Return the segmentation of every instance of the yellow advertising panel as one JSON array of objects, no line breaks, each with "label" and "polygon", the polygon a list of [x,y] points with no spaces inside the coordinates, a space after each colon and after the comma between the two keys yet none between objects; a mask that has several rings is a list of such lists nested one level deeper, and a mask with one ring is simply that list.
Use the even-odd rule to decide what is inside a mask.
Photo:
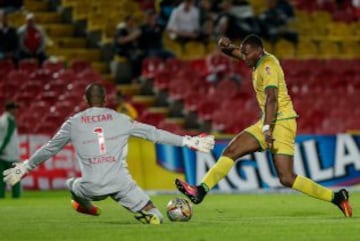
[{"label": "yellow advertising panel", "polygon": [[139,185],[146,190],[174,190],[175,188],[174,182],[175,178],[184,179],[184,174],[176,173],[165,169],[157,164],[155,148],[155,144],[151,142],[142,139],[136,138],[130,138],[129,143],[128,164],[130,172]]}]

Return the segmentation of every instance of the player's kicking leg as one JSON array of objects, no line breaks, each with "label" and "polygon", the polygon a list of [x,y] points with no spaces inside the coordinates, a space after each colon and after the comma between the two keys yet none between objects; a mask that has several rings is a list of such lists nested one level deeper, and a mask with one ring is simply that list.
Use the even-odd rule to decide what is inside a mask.
[{"label": "player's kicking leg", "polygon": [[198,204],[201,203],[204,198],[206,194],[205,188],[202,185],[198,186],[194,186],[190,185],[187,183],[178,179],[176,179],[175,182],[175,184],[178,190],[189,198],[194,204]]},{"label": "player's kicking leg", "polygon": [[75,210],[80,213],[95,216],[99,216],[101,213],[101,209],[95,205],[94,205],[89,201],[79,197],[72,191],[73,186],[74,182],[77,179],[73,178],[71,178],[66,181],[66,183],[67,185],[70,190],[72,197],[71,204],[74,209]]},{"label": "player's kicking leg", "polygon": [[346,189],[342,189],[337,192],[334,193],[334,197],[332,201],[332,203],[333,203],[343,212],[344,216],[348,217],[352,217],[352,209],[349,200],[349,194],[347,190]]}]

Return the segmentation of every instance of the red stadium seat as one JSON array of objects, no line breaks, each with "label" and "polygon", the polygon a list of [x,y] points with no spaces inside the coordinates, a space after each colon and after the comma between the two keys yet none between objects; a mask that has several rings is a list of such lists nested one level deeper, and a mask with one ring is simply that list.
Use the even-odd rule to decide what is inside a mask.
[{"label": "red stadium seat", "polygon": [[75,81],[81,82],[87,84],[94,82],[96,82],[100,83],[104,82],[104,80],[100,73],[97,72],[97,71],[90,68],[86,69],[83,70],[83,71],[76,73],[77,80]]},{"label": "red stadium seat", "polygon": [[156,90],[167,90],[169,87],[170,82],[173,77],[173,73],[168,70],[164,70],[158,73],[157,74],[154,79],[154,86]]},{"label": "red stadium seat", "polygon": [[74,71],[75,73],[79,73],[85,70],[92,69],[91,63],[89,61],[83,60],[72,60],[70,64],[70,69]]},{"label": "red stadium seat", "polygon": [[170,122],[165,121],[167,120],[163,120],[159,122],[157,127],[161,129],[166,130],[179,135],[184,135],[186,131],[180,126],[178,124]]},{"label": "red stadium seat", "polygon": [[145,123],[156,126],[162,121],[166,118],[165,117],[164,115],[165,114],[152,112],[146,111],[145,110],[139,118],[139,121]]},{"label": "red stadium seat", "polygon": [[44,84],[48,83],[53,77],[53,73],[45,69],[39,69],[31,73],[30,74],[30,78],[31,82],[35,82],[39,83]]},{"label": "red stadium seat", "polygon": [[215,97],[220,100],[228,98],[231,98],[235,96],[239,93],[239,86],[234,81],[229,79],[225,79],[225,80],[220,81],[217,85],[213,94],[214,96]]},{"label": "red stadium seat", "polygon": [[190,60],[192,61],[190,62],[192,70],[197,73],[201,76],[205,76],[209,74],[209,72],[206,61],[205,59],[198,59],[194,60]]},{"label": "red stadium seat", "polygon": [[18,64],[18,69],[25,72],[30,73],[34,72],[40,68],[39,63],[37,59],[22,59],[24,60],[20,60]]},{"label": "red stadium seat", "polygon": [[15,66],[12,60],[0,60],[0,74],[1,78],[11,71],[15,69]]},{"label": "red stadium seat", "polygon": [[149,58],[145,58],[142,63],[142,73],[141,75],[145,78],[149,79],[153,79],[159,71],[161,71],[164,67],[164,62],[162,59],[155,57],[151,57]]},{"label": "red stadium seat", "polygon": [[52,107],[54,108],[56,112],[60,113],[65,117],[67,117],[73,112],[74,108],[77,103],[74,103],[68,100],[62,100],[64,101],[60,101],[56,102],[54,106]]},{"label": "red stadium seat", "polygon": [[46,121],[45,121],[38,123],[33,129],[33,133],[38,134],[54,135],[56,131],[60,126],[59,126],[54,123]]},{"label": "red stadium seat", "polygon": [[170,58],[165,61],[165,65],[164,68],[168,71],[169,71],[174,74],[174,73],[178,73],[179,71],[183,71],[188,69],[190,68],[190,64],[179,59],[175,58]]},{"label": "red stadium seat", "polygon": [[211,100],[200,101],[200,103],[197,110],[198,117],[202,120],[207,121],[207,120],[211,120],[213,112],[219,107],[219,102],[215,99]]},{"label": "red stadium seat", "polygon": [[61,61],[55,61],[49,60],[45,60],[43,64],[43,69],[53,74],[58,72],[64,69],[64,63]]},{"label": "red stadium seat", "polygon": [[37,96],[36,101],[42,101],[46,102],[49,106],[53,105],[56,101],[58,97],[59,93],[55,91],[46,91],[41,93]]},{"label": "red stadium seat", "polygon": [[63,82],[68,83],[72,83],[77,81],[77,77],[74,71],[70,69],[63,69],[58,72],[54,73],[53,76],[54,79],[61,79]]}]

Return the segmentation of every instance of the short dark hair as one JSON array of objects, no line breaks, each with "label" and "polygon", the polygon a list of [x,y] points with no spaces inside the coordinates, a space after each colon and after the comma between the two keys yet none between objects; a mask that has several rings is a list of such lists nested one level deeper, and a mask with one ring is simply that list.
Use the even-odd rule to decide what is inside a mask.
[{"label": "short dark hair", "polygon": [[96,105],[100,104],[100,105],[104,104],[105,100],[106,93],[105,89],[101,84],[97,83],[91,83],[86,87],[85,92],[86,99],[89,105]]},{"label": "short dark hair", "polygon": [[5,110],[8,111],[15,109],[18,109],[19,107],[19,106],[16,102],[12,101],[7,101],[5,104]]},{"label": "short dark hair", "polygon": [[254,34],[249,34],[251,35],[248,35],[243,39],[242,44],[243,45],[247,44],[251,46],[252,47],[258,47],[263,48],[263,43],[261,39],[258,35]]}]

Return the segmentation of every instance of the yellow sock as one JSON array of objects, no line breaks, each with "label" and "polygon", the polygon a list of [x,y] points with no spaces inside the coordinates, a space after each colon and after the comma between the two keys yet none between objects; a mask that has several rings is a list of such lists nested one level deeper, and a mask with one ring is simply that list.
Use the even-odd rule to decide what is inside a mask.
[{"label": "yellow sock", "polygon": [[312,197],[322,200],[331,202],[333,198],[333,191],[318,184],[308,178],[301,176],[298,175],[295,180],[293,184],[292,188],[296,190],[306,194]]},{"label": "yellow sock", "polygon": [[221,156],[218,160],[216,164],[209,170],[205,176],[202,181],[208,188],[209,189],[205,191],[211,190],[220,180],[226,176],[234,164],[234,161],[230,158],[225,156]]}]

